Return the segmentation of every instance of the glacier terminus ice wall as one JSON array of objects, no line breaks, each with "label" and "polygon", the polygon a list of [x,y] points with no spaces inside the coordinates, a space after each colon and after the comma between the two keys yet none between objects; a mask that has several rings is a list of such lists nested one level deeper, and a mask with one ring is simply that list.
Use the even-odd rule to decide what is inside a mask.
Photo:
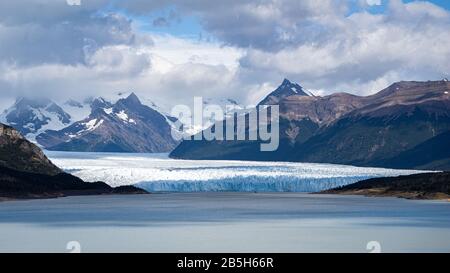
[{"label": "glacier terminus ice wall", "polygon": [[87,181],[103,181],[112,186],[129,185],[135,185],[151,192],[211,192],[224,191],[247,192],[315,192],[349,184],[370,178],[388,176],[406,175],[421,172],[412,170],[399,170],[376,168],[365,168],[350,166],[325,164],[275,162],[225,161],[208,161],[176,160],[170,159],[164,154],[128,154],[94,153],[46,152],[53,162],[63,169]]}]

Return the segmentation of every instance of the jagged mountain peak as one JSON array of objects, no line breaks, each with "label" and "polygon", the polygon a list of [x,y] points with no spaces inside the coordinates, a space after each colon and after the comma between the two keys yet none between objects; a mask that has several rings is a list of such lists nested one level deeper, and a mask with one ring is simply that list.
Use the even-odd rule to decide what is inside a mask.
[{"label": "jagged mountain peak", "polygon": [[289,79],[285,78],[284,78],[281,85],[280,86],[294,85],[298,85],[297,83],[293,82],[292,83]]},{"label": "jagged mountain peak", "polygon": [[130,103],[134,105],[140,105],[142,104],[140,100],[137,95],[133,92],[123,100],[127,102],[128,103]]},{"label": "jagged mountain peak", "polygon": [[303,88],[303,87],[296,83],[292,82],[286,78],[285,78],[279,87],[268,95],[268,96],[259,103],[259,105],[270,105],[277,104],[283,99],[290,96],[311,96],[305,92]]},{"label": "jagged mountain peak", "polygon": [[275,93],[278,89],[279,93],[283,93],[289,95],[298,95],[309,96],[303,89],[303,87],[296,83],[289,80],[285,78],[282,83],[277,89]]},{"label": "jagged mountain peak", "polygon": [[178,142],[171,137],[171,122],[165,115],[148,106],[142,104],[136,94],[132,93],[127,97],[120,99],[115,103],[111,103],[102,98],[93,99],[91,112],[88,117],[73,124],[59,131],[48,131],[38,136],[37,141],[44,147],[50,150],[79,151],[112,152],[167,152],[174,148]]},{"label": "jagged mountain peak", "polygon": [[109,101],[105,100],[103,97],[93,98],[90,104],[91,109],[94,111],[100,109],[108,108],[112,106],[112,105]]},{"label": "jagged mountain peak", "polygon": [[120,105],[123,107],[137,107],[143,105],[142,100],[133,92],[119,92],[114,95],[115,96],[110,96],[105,99],[110,103],[111,107]]},{"label": "jagged mountain peak", "polygon": [[71,123],[71,115],[64,111],[58,104],[47,98],[41,98],[35,97],[31,98],[23,97],[19,97],[12,106],[4,111],[1,115],[0,120],[3,122],[12,126],[33,141],[36,135],[48,129],[61,129]]}]

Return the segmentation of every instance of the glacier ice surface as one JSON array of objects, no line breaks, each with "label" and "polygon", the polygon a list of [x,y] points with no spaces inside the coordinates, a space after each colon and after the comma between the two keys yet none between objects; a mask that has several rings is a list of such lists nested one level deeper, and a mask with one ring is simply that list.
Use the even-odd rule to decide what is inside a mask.
[{"label": "glacier ice surface", "polygon": [[71,152],[55,152],[45,151],[54,163],[66,171],[81,178],[86,181],[103,181],[112,186],[135,185],[151,192],[210,192],[225,191],[248,192],[315,192],[349,184],[369,178],[388,176],[408,175],[421,172],[413,170],[400,170],[377,168],[370,168],[328,164],[275,162],[229,161],[214,161],[176,160],[168,158],[166,154],[79,153]]}]

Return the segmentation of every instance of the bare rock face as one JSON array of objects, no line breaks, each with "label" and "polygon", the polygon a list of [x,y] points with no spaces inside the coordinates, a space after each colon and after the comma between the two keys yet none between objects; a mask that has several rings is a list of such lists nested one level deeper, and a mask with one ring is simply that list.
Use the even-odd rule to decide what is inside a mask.
[{"label": "bare rock face", "polygon": [[34,173],[50,175],[56,175],[62,172],[59,168],[54,165],[45,155],[39,147],[25,139],[18,131],[11,127],[0,123],[0,166],[18,171]]},{"label": "bare rock face", "polygon": [[[8,139],[13,140],[15,139],[16,140],[23,139],[22,135],[16,130],[11,127],[7,126],[3,124],[0,124],[0,141],[3,141],[6,143],[7,138]],[[0,144],[4,144],[1,142],[0,142]]]},{"label": "bare rock face", "polygon": [[279,102],[280,106],[280,115],[290,120],[299,120],[307,118],[321,126],[326,126],[344,115],[352,111],[365,105],[366,103],[362,97],[357,96],[345,93],[337,93],[325,97],[292,95],[283,99]]}]

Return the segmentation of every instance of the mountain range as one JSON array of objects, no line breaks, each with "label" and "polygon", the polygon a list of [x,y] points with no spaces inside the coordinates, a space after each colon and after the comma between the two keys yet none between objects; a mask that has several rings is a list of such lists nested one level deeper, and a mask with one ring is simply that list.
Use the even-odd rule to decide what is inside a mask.
[{"label": "mountain range", "polygon": [[[89,98],[82,101],[69,100],[59,104],[47,99],[20,98],[0,116],[0,121],[14,127],[29,139],[44,148],[50,150],[94,152],[171,152],[171,158],[190,159],[212,159],[307,162],[344,164],[360,166],[371,166],[397,168],[436,169],[450,169],[450,84],[447,80],[419,82],[411,81],[398,82],[371,96],[358,96],[347,93],[336,93],[325,96],[316,96],[298,84],[285,79],[281,85],[259,102],[256,109],[264,105],[280,105],[280,144],[278,150],[271,152],[260,152],[261,141],[194,141],[186,140],[179,143],[172,138],[171,131],[177,119],[168,115],[154,103],[147,100],[143,103],[134,93],[120,95],[119,100],[111,101],[100,98]],[[229,99],[219,101],[207,99],[202,104],[234,105],[239,109],[239,114],[248,116],[248,111],[236,101]],[[194,135],[211,126],[224,126],[225,122],[215,123],[211,120],[201,127],[189,126],[187,133]],[[231,118],[230,114],[226,113],[226,118]],[[246,134],[250,133],[247,125]]]},{"label": "mountain range", "polygon": [[31,139],[34,139],[36,135],[50,128],[61,129],[69,125],[72,121],[72,117],[60,107],[60,106],[48,99],[36,98],[37,99],[23,98],[18,98],[13,106],[3,112],[0,117],[0,121],[15,127],[24,135]]},{"label": "mountain range", "polygon": [[[175,127],[175,123],[179,120],[167,114],[169,107],[161,107],[161,104],[147,98],[139,99],[135,93],[119,92],[108,99],[88,97],[80,101],[72,99],[61,102],[56,102],[46,98],[27,98],[23,97],[17,98],[15,103],[0,115],[0,122],[12,126],[28,139],[39,146],[48,150],[92,152],[166,153],[171,151],[180,143],[174,139],[171,134],[173,128],[176,134],[189,135],[202,131],[213,124],[214,120],[205,120],[204,124],[200,126],[182,120],[183,126],[183,133]],[[220,99],[204,98],[203,107],[210,105],[218,105],[226,109],[225,106],[231,105],[243,113],[247,110],[236,101],[231,99]],[[186,116],[187,121],[192,117]]]},{"label": "mountain range", "polygon": [[131,93],[127,97],[123,97],[113,103],[101,98],[89,98],[81,102],[70,100],[60,105],[48,99],[41,99],[19,98],[12,107],[4,111],[0,117],[0,121],[9,124],[18,130],[29,139],[47,150],[99,152],[170,152],[178,143],[171,137],[171,128],[176,120],[159,110],[155,110],[156,106],[152,103],[152,107],[144,105],[135,94]]},{"label": "mountain range", "polygon": [[178,144],[171,136],[171,124],[174,120],[147,106],[143,105],[136,95],[133,93],[126,98],[118,100],[114,105],[102,99],[95,99],[91,105],[92,111],[88,117],[69,126],[59,131],[53,130],[49,130],[35,137],[38,143],[50,150],[69,151],[112,152],[169,152]]},{"label": "mountain range", "polygon": [[192,159],[217,159],[240,160],[286,161],[345,164],[360,166],[374,166],[396,168],[450,169],[450,149],[441,149],[449,146],[450,116],[450,84],[447,80],[422,82],[398,82],[371,96],[357,96],[345,93],[338,93],[326,96],[315,96],[304,90],[300,85],[284,80],[280,87],[266,97],[259,105],[267,105],[278,104],[280,108],[280,145],[278,150],[273,152],[260,152],[260,141],[202,141],[184,140],[171,154],[171,158]]}]

